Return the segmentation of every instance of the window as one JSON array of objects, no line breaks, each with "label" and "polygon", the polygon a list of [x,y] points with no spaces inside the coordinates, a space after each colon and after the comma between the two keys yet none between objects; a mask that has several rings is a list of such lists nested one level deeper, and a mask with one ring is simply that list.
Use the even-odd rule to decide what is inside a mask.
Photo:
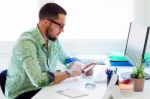
[{"label": "window", "polygon": [[63,39],[126,39],[127,37],[130,21],[132,21],[133,13],[133,1],[131,0],[56,0],[54,1],[64,7],[67,11],[67,17],[65,29],[64,33],[61,34],[60,38]]},{"label": "window", "polygon": [[0,4],[0,10],[1,14],[0,19],[0,33],[1,31],[0,41],[13,41],[17,40],[21,33],[28,30],[36,25],[38,21],[38,14],[39,8],[41,4],[39,3],[44,3],[48,1],[51,2],[55,2],[59,4],[64,7],[67,11],[68,12],[65,29],[64,33],[60,34],[60,39],[120,39],[127,38],[128,30],[130,21],[132,20],[133,8],[133,1],[131,0],[43,0],[2,0]]},{"label": "window", "polygon": [[13,41],[17,40],[21,33],[23,33],[23,32],[28,30],[33,27],[36,26],[36,25],[38,21],[38,14],[39,0],[2,0],[0,4],[0,10],[1,14],[0,19],[0,33],[1,31],[0,41]]}]

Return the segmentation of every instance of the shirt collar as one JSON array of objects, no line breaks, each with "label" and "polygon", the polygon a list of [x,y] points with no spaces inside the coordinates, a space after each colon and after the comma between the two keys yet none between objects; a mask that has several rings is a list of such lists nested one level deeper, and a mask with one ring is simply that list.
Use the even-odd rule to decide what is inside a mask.
[{"label": "shirt collar", "polygon": [[[35,35],[39,43],[42,48],[45,47],[46,43],[43,37],[42,38],[42,33],[40,31],[38,27],[38,26],[37,24],[35,31],[36,35]],[[53,44],[54,42],[54,41],[48,40],[49,43]],[[56,43],[57,41],[58,40],[55,41]]]},{"label": "shirt collar", "polygon": [[38,27],[38,26],[37,24],[35,31],[36,29],[36,37],[41,47],[45,47],[46,43],[43,37],[42,38],[42,33],[40,31]]}]

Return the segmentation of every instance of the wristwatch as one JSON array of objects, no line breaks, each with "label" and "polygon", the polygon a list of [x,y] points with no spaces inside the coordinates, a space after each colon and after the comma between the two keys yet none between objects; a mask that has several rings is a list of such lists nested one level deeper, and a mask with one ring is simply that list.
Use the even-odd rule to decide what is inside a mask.
[{"label": "wristwatch", "polygon": [[71,75],[66,69],[65,73],[70,77]]}]

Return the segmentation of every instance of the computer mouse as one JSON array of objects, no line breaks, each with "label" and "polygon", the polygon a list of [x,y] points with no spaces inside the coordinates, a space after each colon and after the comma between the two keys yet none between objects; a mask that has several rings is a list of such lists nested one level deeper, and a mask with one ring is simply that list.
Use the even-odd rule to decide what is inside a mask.
[{"label": "computer mouse", "polygon": [[97,86],[93,83],[86,83],[85,86],[85,88],[89,88],[92,89],[96,87]]}]

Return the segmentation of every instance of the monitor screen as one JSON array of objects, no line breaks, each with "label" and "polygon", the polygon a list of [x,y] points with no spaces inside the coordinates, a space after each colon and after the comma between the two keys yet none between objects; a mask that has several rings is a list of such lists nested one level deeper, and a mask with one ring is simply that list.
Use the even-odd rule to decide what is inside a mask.
[{"label": "monitor screen", "polygon": [[144,66],[146,67],[150,66],[150,26],[148,29],[149,33],[147,35],[147,40],[145,49],[144,58]]},{"label": "monitor screen", "polygon": [[145,49],[146,39],[148,32],[148,27],[144,25],[134,22],[133,22],[129,24],[131,25],[130,26],[127,40],[126,44],[125,53],[124,53],[128,60],[133,66],[137,66],[141,65],[141,64],[143,61]]},{"label": "monitor screen", "polygon": [[[150,66],[150,37],[149,33],[150,27],[148,27],[144,25],[134,22],[130,23],[130,26],[127,40],[126,45],[124,56],[125,54],[125,56],[128,60],[133,66],[138,66],[142,64],[144,66]],[[131,72],[125,72],[121,74],[121,77],[124,79],[129,79],[130,77]],[[145,78],[146,80],[150,79],[150,75],[147,73],[143,73],[145,74]]]}]

